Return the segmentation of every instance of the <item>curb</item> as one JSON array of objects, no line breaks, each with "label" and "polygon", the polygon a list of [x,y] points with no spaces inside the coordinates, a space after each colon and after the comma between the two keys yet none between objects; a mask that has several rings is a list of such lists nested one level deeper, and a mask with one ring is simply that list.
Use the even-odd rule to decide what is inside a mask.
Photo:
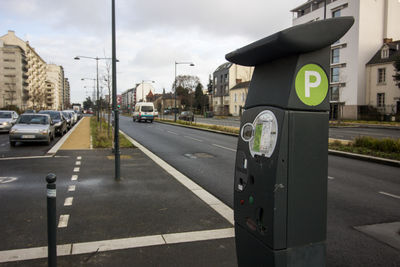
[{"label": "curb", "polygon": [[329,127],[332,128],[364,128],[381,129],[399,130],[400,130],[400,127],[398,126],[382,125],[364,124],[352,124],[337,126],[333,124],[332,126],[330,123]]},{"label": "curb", "polygon": [[[338,156],[366,161],[371,162],[387,165],[389,166],[400,167],[400,161],[382,158],[353,153],[345,152],[334,150],[328,150],[328,154]],[[228,133],[220,131],[206,129],[187,125],[176,124],[163,121],[163,122],[159,121],[155,121],[155,122],[178,126],[181,127],[191,128],[193,129],[211,132],[237,137],[238,137],[238,134]],[[332,140],[336,140],[331,138],[330,138]]]}]

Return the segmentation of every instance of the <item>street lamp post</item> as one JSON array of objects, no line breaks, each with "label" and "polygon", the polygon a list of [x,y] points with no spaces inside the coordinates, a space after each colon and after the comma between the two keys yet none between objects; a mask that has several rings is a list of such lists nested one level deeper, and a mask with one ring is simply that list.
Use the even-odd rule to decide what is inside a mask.
[{"label": "street lamp post", "polygon": [[174,120],[176,123],[177,115],[177,111],[176,113],[177,105],[177,95],[176,84],[177,80],[176,82],[177,76],[177,65],[180,64],[186,64],[190,66],[195,66],[193,62],[176,62],[175,60],[175,76],[174,87],[175,95],[174,93],[175,97],[175,106],[174,104],[175,108],[174,113],[175,115]]},{"label": "street lamp post", "polygon": [[[95,57],[81,56],[77,56],[73,59],[77,60],[81,60],[79,59],[83,58],[96,60],[96,71],[97,89],[97,101],[99,101],[99,80],[98,65],[98,61],[101,60],[109,60],[112,58],[103,58]],[[99,123],[100,117],[99,103],[97,106],[97,120]]]}]

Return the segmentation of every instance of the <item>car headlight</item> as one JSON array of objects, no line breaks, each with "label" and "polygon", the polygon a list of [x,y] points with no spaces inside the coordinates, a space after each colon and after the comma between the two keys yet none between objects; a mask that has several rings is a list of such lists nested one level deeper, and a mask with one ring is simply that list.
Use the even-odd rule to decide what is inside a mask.
[{"label": "car headlight", "polygon": [[40,130],[40,134],[44,135],[48,134],[48,130],[47,129],[45,130]]},{"label": "car headlight", "polygon": [[3,122],[2,124],[5,126],[9,125],[11,123],[7,122]]}]

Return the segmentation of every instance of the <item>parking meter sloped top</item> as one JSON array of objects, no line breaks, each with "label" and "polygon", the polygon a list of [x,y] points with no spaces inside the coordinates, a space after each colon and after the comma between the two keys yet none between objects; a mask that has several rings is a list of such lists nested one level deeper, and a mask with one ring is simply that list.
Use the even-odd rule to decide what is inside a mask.
[{"label": "parking meter sloped top", "polygon": [[254,73],[250,85],[245,105],[245,109],[258,106],[268,105],[295,110],[312,110],[325,111],[329,110],[329,104],[328,93],[325,94],[323,100],[311,105],[305,104],[296,94],[296,90],[294,90],[296,79],[296,75],[306,63],[316,64],[321,71],[325,72],[324,77],[329,77],[329,61],[330,45],[341,38],[350,28],[354,22],[354,17],[340,17],[303,24],[286,29],[236,50],[226,55],[226,59],[231,62],[241,65],[250,66],[255,66]]}]

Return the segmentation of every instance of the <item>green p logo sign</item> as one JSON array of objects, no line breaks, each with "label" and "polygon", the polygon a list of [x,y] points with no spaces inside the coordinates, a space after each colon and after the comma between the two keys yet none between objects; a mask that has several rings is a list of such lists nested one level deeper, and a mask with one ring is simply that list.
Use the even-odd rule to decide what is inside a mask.
[{"label": "green p logo sign", "polygon": [[309,106],[316,106],[320,104],[325,98],[328,92],[328,79],[323,69],[315,64],[307,64],[302,67],[297,73],[295,83],[295,87],[297,95],[301,101],[305,104]]}]

